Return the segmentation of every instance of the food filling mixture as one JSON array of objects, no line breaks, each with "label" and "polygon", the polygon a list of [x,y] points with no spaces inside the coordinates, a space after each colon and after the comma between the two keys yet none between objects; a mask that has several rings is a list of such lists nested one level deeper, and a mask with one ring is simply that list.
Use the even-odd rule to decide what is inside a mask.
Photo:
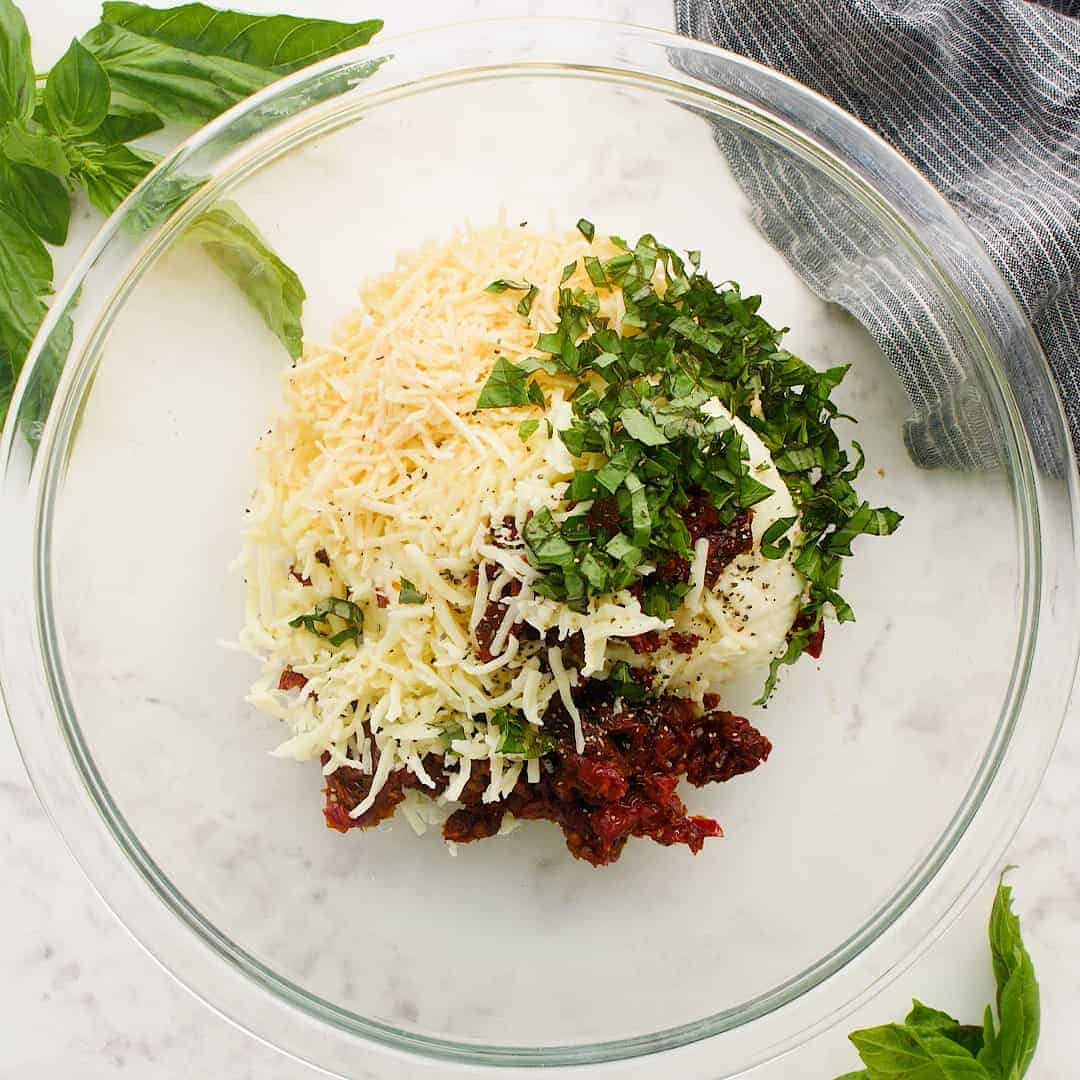
[{"label": "food filling mixture", "polygon": [[757,314],[760,300],[701,272],[699,252],[677,253],[647,234],[632,245],[583,221],[562,236],[506,226],[467,232],[400,257],[394,270],[365,284],[358,305],[327,346],[311,346],[283,378],[284,403],[258,447],[258,475],[241,562],[248,590],[242,642],[263,664],[249,701],[290,728],[276,754],[323,764],[326,824],[339,831],[370,828],[400,811],[418,832],[437,826],[452,845],[504,834],[526,819],[546,819],[561,827],[571,854],[599,866],[615,861],[631,836],[699,849],[721,826],[686,809],[679,781],[698,787],[752,771],[768,758],[772,744],[748,720],[724,708],[724,687],[734,678],[760,671],[764,704],[783,665],[822,654],[826,614],[844,623],[854,615],[837,588],[854,537],[894,532],[901,515],[863,502],[852,486],[865,461],[857,442],[843,449],[833,427],[842,418],[830,397],[848,369],[815,370],[781,347],[782,334]]}]

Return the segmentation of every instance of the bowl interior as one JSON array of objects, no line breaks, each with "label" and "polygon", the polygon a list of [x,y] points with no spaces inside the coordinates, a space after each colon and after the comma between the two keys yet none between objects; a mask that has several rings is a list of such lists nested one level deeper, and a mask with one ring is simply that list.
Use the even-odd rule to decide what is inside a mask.
[{"label": "bowl interior", "polygon": [[[317,998],[348,1015],[437,1039],[537,1048],[618,1040],[718,1016],[736,1025],[831,957],[861,948],[859,933],[944,849],[1001,721],[1020,640],[1026,573],[1012,464],[996,472],[921,471],[909,460],[901,430],[911,406],[892,368],[854,318],[810,293],[755,228],[753,209],[713,137],[719,129],[794,154],[717,106],[692,109],[662,85],[603,73],[491,72],[399,95],[358,112],[343,108],[318,132],[301,124],[265,158],[214,179],[216,193],[237,200],[307,287],[306,335],[318,341],[351,305],[361,279],[391,267],[396,252],[502,214],[531,228],[566,227],[585,215],[601,229],[631,237],[648,230],[675,247],[700,249],[711,274],[763,294],[766,318],[791,327],[788,346],[816,366],[853,365],[838,396],[870,461],[861,483],[868,499],[898,508],[907,520],[892,540],[860,540],[843,588],[859,621],[828,631],[823,660],[791,668],[766,711],[749,706],[756,686],[740,688],[733,700],[775,743],[765,767],[720,787],[686,793],[690,807],[719,818],[727,834],[697,857],[638,841],[603,872],[569,859],[558,830],[540,822],[449,856],[436,834],[417,839],[403,820],[368,834],[336,835],[322,825],[319,769],[269,757],[283,732],[242,701],[256,665],[222,644],[235,640],[242,620],[242,584],[231,570],[254,477],[252,446],[276,407],[286,354],[204,252],[181,236],[140,261],[102,339],[96,375],[84,398],[51,515],[43,524],[51,547],[47,605],[69,706],[104,786],[131,833],[187,904],[276,977],[283,993]],[[877,212],[824,170],[818,181],[860,215]],[[882,218],[896,258],[919,262],[910,237]]]}]

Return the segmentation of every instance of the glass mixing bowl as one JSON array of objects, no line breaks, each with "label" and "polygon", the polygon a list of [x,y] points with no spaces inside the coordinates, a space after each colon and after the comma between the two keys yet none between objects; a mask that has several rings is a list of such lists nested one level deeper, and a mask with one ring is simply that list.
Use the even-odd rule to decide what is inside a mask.
[{"label": "glass mixing bowl", "polygon": [[[616,1075],[729,1076],[804,1039],[882,986],[943,930],[991,869],[1034,794],[1064,712],[1077,654],[1076,469],[1045,364],[1027,324],[978,245],[938,195],[883,143],[824,99],[746,60],[653,30],[539,19],[430,30],[326,62],[274,85],[200,131],[165,161],[105,226],[60,294],[19,385],[3,441],[3,693],[34,785],[86,873],[135,938],[205,1002],[279,1048],[340,1075],[355,1076],[372,1047],[450,1063],[518,1068],[612,1062]],[[692,808],[719,817],[728,835],[697,856],[639,841],[603,872],[568,857],[559,831],[542,823],[449,857],[436,834],[418,841],[403,822],[345,838],[322,825],[319,769],[269,757],[281,731],[243,703],[255,664],[223,646],[242,624],[242,584],[231,570],[254,477],[252,447],[275,407],[285,352],[186,229],[221,199],[237,201],[307,286],[306,333],[315,341],[351,305],[361,278],[389,268],[395,253],[472,220],[570,226],[580,215],[627,237],[648,230],[675,246],[701,249],[713,276],[764,294],[767,318],[792,327],[788,345],[815,365],[852,364],[839,396],[870,459],[865,494],[907,515],[893,539],[862,541],[845,582],[859,622],[830,630],[823,660],[791,668],[767,711],[749,710],[776,748],[760,772],[693,795]],[[910,356],[933,376],[904,383],[848,309],[873,315],[873,283],[886,277],[902,292]],[[51,408],[58,343],[74,338]]]}]

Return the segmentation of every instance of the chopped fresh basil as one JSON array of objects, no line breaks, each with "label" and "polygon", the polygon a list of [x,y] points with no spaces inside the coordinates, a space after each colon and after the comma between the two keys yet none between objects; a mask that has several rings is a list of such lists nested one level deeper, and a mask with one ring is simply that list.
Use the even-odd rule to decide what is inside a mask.
[{"label": "chopped fresh basil", "polygon": [[790,548],[790,540],[784,536],[795,523],[797,518],[793,516],[778,519],[767,528],[761,537],[760,548],[763,557],[774,560],[780,558]]},{"label": "chopped fresh basil", "polygon": [[413,583],[403,576],[400,580],[399,591],[399,599],[402,604],[421,604],[426,602],[428,598],[426,593],[421,593]]},{"label": "chopped fresh basil", "polygon": [[577,228],[585,238],[585,239],[591,243],[595,234],[595,227],[593,223],[584,218],[580,218],[577,223]]},{"label": "chopped fresh basil", "polygon": [[520,423],[518,429],[518,436],[522,442],[526,442],[538,428],[540,423],[538,419],[528,419]]},{"label": "chopped fresh basil", "polygon": [[[581,460],[567,487],[564,507],[539,510],[525,527],[526,555],[541,572],[535,591],[580,609],[589,597],[636,586],[646,612],[668,618],[689,590],[689,581],[659,580],[636,569],[677,557],[689,564],[694,555],[684,515],[692,500],[708,498],[723,522],[771,497],[773,489],[758,479],[739,428],[707,402],[716,401],[762,439],[786,483],[799,514],[772,523],[759,543],[764,558],[791,557],[810,588],[784,653],[772,662],[762,702],[769,696],[782,666],[796,661],[810,643],[827,608],[842,622],[855,616],[839,592],[842,562],[857,535],[888,535],[901,523],[899,513],[861,501],[852,485],[865,460],[856,443],[854,461],[841,446],[833,426],[842,416],[829,396],[847,372],[843,365],[819,372],[781,347],[783,333],[759,316],[760,296],[744,296],[733,282],[716,286],[700,270],[699,252],[683,257],[646,233],[632,248],[619,237],[610,238],[621,253],[605,259],[587,255],[582,262],[593,288],[620,290],[625,314],[618,329],[600,314],[599,293],[565,286],[578,263],[567,265],[556,293],[557,326],[536,336],[535,355],[518,364],[498,359],[479,397],[477,408],[545,404],[535,372],[575,379],[571,421],[557,433],[572,457]],[[527,316],[535,298],[534,285],[498,278],[489,291],[524,290],[517,311]],[[597,502],[596,511],[561,512],[580,502]],[[596,229],[582,218],[577,227],[590,242]],[[528,420],[518,430],[524,440],[536,429]],[[794,541],[788,534],[798,519],[800,528]]]},{"label": "chopped fresh basil", "polygon": [[516,309],[518,314],[526,317],[530,314],[533,303],[539,291],[536,286],[530,284],[528,290],[519,302]]},{"label": "chopped fresh basil", "polygon": [[[318,604],[310,613],[298,616],[289,622],[290,627],[302,627],[312,633],[325,638],[335,647],[350,641],[357,643],[361,642],[363,623],[363,611],[358,605],[344,598],[330,598]],[[343,628],[335,631],[333,619],[344,623]]]},{"label": "chopped fresh basil", "polygon": [[498,357],[477,401],[476,409],[499,408],[525,405],[529,403],[529,391],[526,384],[527,374],[523,369],[502,357]]},{"label": "chopped fresh basil", "polygon": [[507,279],[496,279],[490,283],[485,287],[484,291],[489,293],[500,294],[508,290],[517,290],[521,291],[528,290],[531,285],[527,282],[517,282]]}]

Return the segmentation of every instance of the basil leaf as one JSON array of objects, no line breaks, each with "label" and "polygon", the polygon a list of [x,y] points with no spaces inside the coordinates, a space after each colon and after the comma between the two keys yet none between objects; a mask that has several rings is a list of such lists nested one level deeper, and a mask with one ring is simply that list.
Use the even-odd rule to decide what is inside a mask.
[{"label": "basil leaf", "polygon": [[[65,363],[73,340],[72,308],[79,302],[77,293],[57,322],[44,347],[27,384],[20,408],[20,421],[24,435],[31,446],[37,446]],[[0,406],[0,423],[2,423],[4,407]]]},{"label": "basil leaf", "polygon": [[114,105],[113,110],[89,136],[89,141],[98,146],[110,146],[129,142],[162,129],[165,124],[155,112],[128,110]]},{"label": "basil leaf", "polygon": [[427,602],[427,594],[421,593],[413,583],[402,576],[400,580],[399,593],[399,599],[402,604],[421,604]]},{"label": "basil leaf", "polygon": [[897,1023],[853,1032],[849,1037],[874,1080],[994,1080],[984,1067],[963,1047],[932,1031],[923,1032]]},{"label": "basil leaf", "polygon": [[187,231],[188,236],[201,242],[204,248],[241,290],[294,359],[302,353],[302,334],[301,315],[306,293],[296,273],[268,246],[255,225],[234,202],[226,202],[200,215]]},{"label": "basil leaf", "polygon": [[49,133],[32,131],[20,124],[13,124],[8,128],[1,149],[10,161],[35,167],[60,176],[67,176],[71,170],[70,162],[59,139]]},{"label": "basil leaf", "polygon": [[540,421],[536,419],[530,419],[520,422],[518,432],[519,439],[523,442],[527,442],[531,436],[539,427]]},{"label": "basil leaf", "polygon": [[86,35],[82,41],[99,60],[110,78],[114,90],[149,105],[162,115],[179,122],[201,126],[233,105],[273,82],[278,76],[273,72],[224,57],[206,57],[147,38],[110,24],[101,24]]},{"label": "basil leaf", "polygon": [[529,282],[518,282],[508,279],[498,279],[493,281],[485,287],[484,291],[489,293],[500,294],[508,290],[527,290],[531,287]]},{"label": "basil leaf", "polygon": [[724,350],[724,344],[722,340],[700,326],[692,319],[684,315],[678,315],[669,325],[671,330],[714,355],[720,355]]},{"label": "basil leaf", "polygon": [[[289,622],[289,626],[296,628],[302,627],[312,633],[327,639],[331,645],[338,646],[350,640],[358,643],[362,640],[363,612],[360,607],[348,599],[332,597],[320,603],[309,613],[298,616]],[[345,624],[343,629],[334,632],[334,624],[331,620],[332,616]]]},{"label": "basil leaf", "polygon": [[97,58],[77,40],[73,40],[68,50],[49,73],[44,92],[44,101],[52,131],[62,135],[80,135],[89,133],[99,126],[107,116],[111,93],[109,78]]},{"label": "basil leaf", "polygon": [[0,421],[6,415],[18,376],[33,338],[46,312],[46,305],[41,298],[51,292],[52,262],[47,250],[30,228],[4,208],[0,207]]},{"label": "basil leaf", "polygon": [[588,219],[580,218],[576,225],[577,228],[588,242],[592,243],[595,233],[595,226]]},{"label": "basil leaf", "polygon": [[593,256],[587,256],[584,261],[586,271],[592,283],[599,287],[608,287],[608,282],[602,265],[599,259]]},{"label": "basil leaf", "polygon": [[945,1012],[927,1006],[916,999],[912,1003],[912,1008],[904,1022],[907,1026],[926,1031],[940,1031],[954,1028],[959,1026],[959,1021]]},{"label": "basil leaf", "polygon": [[0,0],[0,123],[29,119],[33,112],[35,103],[35,76],[31,53],[30,38],[23,15],[11,0]]},{"label": "basil leaf", "polygon": [[530,284],[525,296],[520,300],[516,308],[518,314],[526,317],[530,314],[533,303],[539,291],[536,286]]},{"label": "basil leaf", "polygon": [[127,229],[134,235],[140,235],[165,220],[172,212],[206,183],[206,178],[178,175],[165,178],[158,177],[141,195],[139,200],[132,208],[132,219]]},{"label": "basil leaf", "polygon": [[561,370],[558,362],[547,357],[529,356],[518,362],[518,367],[527,374],[529,374],[537,370],[543,370],[549,374],[554,375],[558,374]]},{"label": "basil leaf", "polygon": [[795,523],[797,518],[793,516],[779,518],[770,525],[761,536],[760,549],[763,557],[767,559],[779,559],[790,546],[790,540],[786,538],[781,539]]},{"label": "basil leaf", "polygon": [[563,268],[560,281],[560,285],[565,284],[573,275],[577,266],[577,262],[575,259],[573,262],[566,264]]},{"label": "basil leaf", "polygon": [[66,241],[71,212],[70,197],[65,187],[57,177],[41,169],[8,161],[0,156],[0,206],[5,206],[43,240],[54,245],[62,245]]},{"label": "basil leaf", "polygon": [[745,508],[750,507],[770,497],[773,493],[773,489],[761,483],[747,473],[744,473],[738,477],[736,488],[736,495],[739,506]]},{"label": "basil leaf", "polygon": [[991,913],[988,930],[993,970],[1000,1004],[1000,996],[1017,966],[1021,955],[1026,952],[1022,941],[1020,921],[1012,910],[1012,887],[1005,883],[1005,876],[1012,867],[1007,867],[1001,874]]},{"label": "basil leaf", "polygon": [[619,448],[616,453],[596,474],[596,482],[608,492],[614,494],[623,483],[635,465],[638,457],[638,451],[631,443]]},{"label": "basil leaf", "polygon": [[823,467],[825,463],[820,447],[792,447],[774,457],[774,464],[780,472],[801,472],[817,467]]},{"label": "basil leaf", "polygon": [[836,531],[829,540],[828,549],[831,554],[851,555],[850,543],[856,536],[864,534],[881,536],[892,534],[904,518],[888,507],[871,508],[868,503],[862,503],[856,511]]},{"label": "basil leaf", "polygon": [[85,190],[92,205],[107,216],[111,214],[151,170],[155,164],[152,160],[122,145],[113,145],[106,147],[83,147],[85,162],[76,170],[75,177]]},{"label": "basil leaf", "polygon": [[983,1045],[983,1029],[978,1026],[963,1025],[957,1020],[945,1012],[927,1006],[916,999],[912,1004],[912,1008],[904,1022],[908,1027],[925,1032],[936,1032],[957,1043],[974,1056],[978,1055]]},{"label": "basil leaf", "polygon": [[119,26],[145,37],[204,56],[226,57],[282,74],[291,72],[341,52],[367,44],[383,26],[381,18],[349,23],[284,15],[256,15],[212,8],[196,2],[162,10],[135,3],[109,1],[103,4],[102,22]]},{"label": "basil leaf", "polygon": [[527,375],[522,369],[503,357],[498,357],[477,401],[476,409],[499,408],[525,405],[529,403],[528,391],[526,387]]},{"label": "basil leaf", "polygon": [[538,565],[553,565],[565,568],[573,565],[573,552],[566,540],[560,535],[559,529],[548,508],[544,507],[534,513],[523,526],[522,536],[529,554]]},{"label": "basil leaf", "polygon": [[977,1055],[977,1059],[995,1079],[1003,1077],[999,1040],[999,1036],[996,1030],[992,1008],[989,1004],[984,1009],[983,1038],[983,1044]]},{"label": "basil leaf", "polygon": [[637,408],[629,408],[624,410],[618,415],[627,434],[635,440],[648,446],[656,446],[666,444],[669,440],[659,428]]},{"label": "basil leaf", "polygon": [[1034,1055],[1040,1031],[1040,1004],[1039,989],[1031,959],[1021,939],[1019,920],[1011,910],[1011,887],[1005,884],[1003,874],[995,899],[989,931],[994,972],[998,987],[997,1001],[1000,1026],[996,1046],[1002,1077],[1006,1080],[1017,1080],[1024,1075]]},{"label": "basil leaf", "polygon": [[495,726],[499,733],[499,740],[496,746],[496,753],[515,754],[522,754],[526,752],[527,746],[527,726],[525,720],[507,708],[499,708],[494,711],[489,722]]}]

